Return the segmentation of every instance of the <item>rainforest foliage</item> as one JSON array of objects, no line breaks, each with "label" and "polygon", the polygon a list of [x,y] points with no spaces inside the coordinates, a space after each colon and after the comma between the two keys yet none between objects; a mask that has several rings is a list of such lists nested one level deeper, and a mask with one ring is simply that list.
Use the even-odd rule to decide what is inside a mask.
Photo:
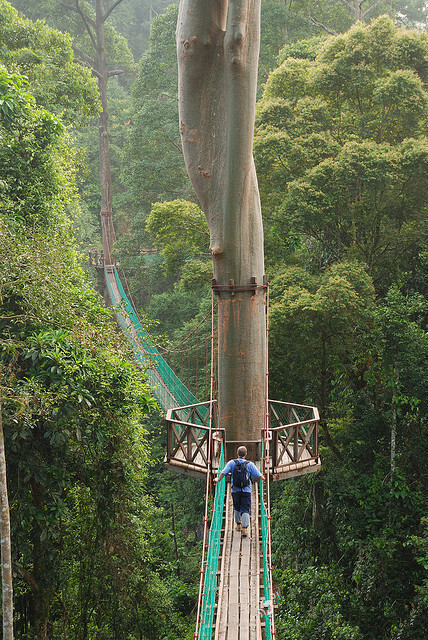
[{"label": "rainforest foliage", "polygon": [[[427,66],[428,46],[425,3],[384,0],[356,19],[359,3],[262,0],[262,34],[254,151],[264,218],[266,270],[270,281],[270,398],[320,407],[322,469],[317,475],[275,483],[272,488],[272,539],[278,605],[276,620],[278,640],[425,640],[428,623],[428,520],[426,516],[427,382],[428,360],[427,321]],[[204,490],[201,482],[161,472],[166,443],[164,423],[140,371],[94,288],[98,277],[85,266],[87,249],[101,249],[97,114],[100,108],[96,81],[85,62],[94,47],[76,6],[94,16],[95,2],[51,0],[0,1],[0,403],[5,440],[12,536],[16,638],[155,640],[191,638],[198,589]],[[106,47],[110,70],[124,71],[109,81],[109,131],[117,241],[114,250],[128,279],[133,298],[162,345],[184,353],[186,335],[194,347],[211,304],[211,262],[208,229],[184,168],[178,125],[175,31],[177,6],[166,1],[123,0],[106,23]],[[190,369],[196,395],[206,401],[207,358],[204,347],[178,356],[174,366],[182,378]]]}]

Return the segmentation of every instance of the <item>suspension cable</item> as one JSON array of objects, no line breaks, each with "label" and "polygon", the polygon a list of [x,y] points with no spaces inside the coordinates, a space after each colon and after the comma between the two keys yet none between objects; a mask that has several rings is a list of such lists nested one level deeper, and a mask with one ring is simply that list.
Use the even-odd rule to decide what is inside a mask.
[{"label": "suspension cable", "polygon": [[212,438],[214,414],[214,370],[213,366],[214,358],[214,293],[212,290],[211,303],[211,357],[210,370],[211,374],[210,391],[209,427],[208,438],[207,471],[206,482],[205,503],[204,526],[202,558],[200,572],[200,584],[198,600],[196,623],[196,629],[194,635],[195,640],[197,639],[200,625],[200,619],[203,594],[203,590],[205,579],[205,559],[208,540],[208,512],[209,496],[211,484],[212,458],[213,438]]},{"label": "suspension cable", "polygon": [[[191,337],[206,320],[210,314],[211,313],[212,315],[212,308],[211,306],[211,310],[207,312],[203,318],[193,330],[189,332],[189,334],[182,338],[174,347],[168,348],[159,347],[159,350],[164,353],[173,352],[177,350],[181,345]],[[195,347],[191,347],[189,348],[193,348]]]}]

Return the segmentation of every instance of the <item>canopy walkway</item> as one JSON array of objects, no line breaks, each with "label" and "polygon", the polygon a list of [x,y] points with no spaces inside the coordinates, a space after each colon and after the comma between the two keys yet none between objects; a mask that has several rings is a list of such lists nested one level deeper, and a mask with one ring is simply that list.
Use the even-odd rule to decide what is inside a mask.
[{"label": "canopy walkway", "polygon": [[197,403],[197,399],[182,382],[160,354],[147,333],[141,324],[135,311],[126,294],[114,265],[109,265],[104,267],[105,278],[110,298],[116,312],[117,319],[130,345],[137,363],[147,371],[150,386],[160,406],[165,412],[177,406]]},{"label": "canopy walkway", "polygon": [[[232,500],[230,494],[230,483],[227,484],[227,494],[224,511],[224,527],[221,533],[218,574],[219,576],[216,603],[212,622],[206,607],[202,606],[199,622],[199,638],[211,638],[214,630],[214,638],[220,640],[262,640],[262,638],[273,638],[273,612],[271,586],[269,571],[269,559],[267,555],[267,519],[262,497],[261,511],[259,491],[261,487],[258,482],[252,485],[252,513],[249,536],[244,538],[234,525]],[[211,569],[207,566],[207,573]]]},{"label": "canopy walkway", "polygon": [[130,345],[137,363],[147,371],[150,386],[160,406],[166,414],[167,428],[167,448],[165,468],[204,478],[206,483],[203,554],[201,564],[200,581],[195,640],[274,640],[275,635],[270,532],[270,481],[314,472],[320,468],[318,452],[318,430],[319,416],[316,407],[273,401],[269,401],[266,425],[260,433],[260,460],[256,463],[266,478],[265,482],[257,481],[252,486],[252,509],[249,536],[245,538],[235,529],[229,483],[224,478],[217,484],[213,501],[211,499],[212,480],[225,465],[225,432],[217,427],[216,401],[198,402],[196,398],[177,376],[158,351],[140,321],[124,290],[115,265],[106,265],[104,269],[107,286],[117,319]]}]

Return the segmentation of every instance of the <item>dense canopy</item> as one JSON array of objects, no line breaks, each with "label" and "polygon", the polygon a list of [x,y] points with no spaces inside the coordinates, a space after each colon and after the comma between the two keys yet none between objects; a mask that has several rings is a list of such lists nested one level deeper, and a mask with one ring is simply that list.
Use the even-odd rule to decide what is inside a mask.
[{"label": "dense canopy", "polygon": [[[269,397],[320,407],[321,472],[272,484],[272,543],[278,640],[425,640],[428,625],[426,484],[424,474],[427,439],[427,175],[427,40],[425,3],[292,2],[263,0],[254,151],[264,227],[266,271],[269,281]],[[183,640],[193,637],[202,544],[204,483],[163,472],[166,437],[164,420],[148,387],[145,369],[139,368],[106,303],[102,268],[88,267],[87,252],[101,251],[98,131],[100,106],[93,34],[97,0],[0,0],[0,426],[4,436],[11,529],[15,637],[22,639]],[[210,379],[212,265],[207,222],[186,173],[180,141],[175,34],[178,7],[173,2],[103,1],[108,79],[107,99],[114,222],[118,239],[112,251],[145,327],[191,391],[205,401]]]}]

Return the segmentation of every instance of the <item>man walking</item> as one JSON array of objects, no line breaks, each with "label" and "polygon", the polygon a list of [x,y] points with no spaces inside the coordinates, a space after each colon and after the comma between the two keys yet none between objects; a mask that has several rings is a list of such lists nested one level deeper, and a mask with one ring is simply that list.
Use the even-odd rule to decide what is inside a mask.
[{"label": "man walking", "polygon": [[225,476],[231,473],[231,487],[234,510],[234,516],[237,530],[241,532],[243,537],[248,536],[248,528],[250,520],[251,500],[251,478],[264,480],[264,477],[252,462],[246,460],[247,450],[245,446],[240,446],[237,451],[238,458],[234,460],[230,460],[220,474],[221,475],[213,481],[217,483]]}]

